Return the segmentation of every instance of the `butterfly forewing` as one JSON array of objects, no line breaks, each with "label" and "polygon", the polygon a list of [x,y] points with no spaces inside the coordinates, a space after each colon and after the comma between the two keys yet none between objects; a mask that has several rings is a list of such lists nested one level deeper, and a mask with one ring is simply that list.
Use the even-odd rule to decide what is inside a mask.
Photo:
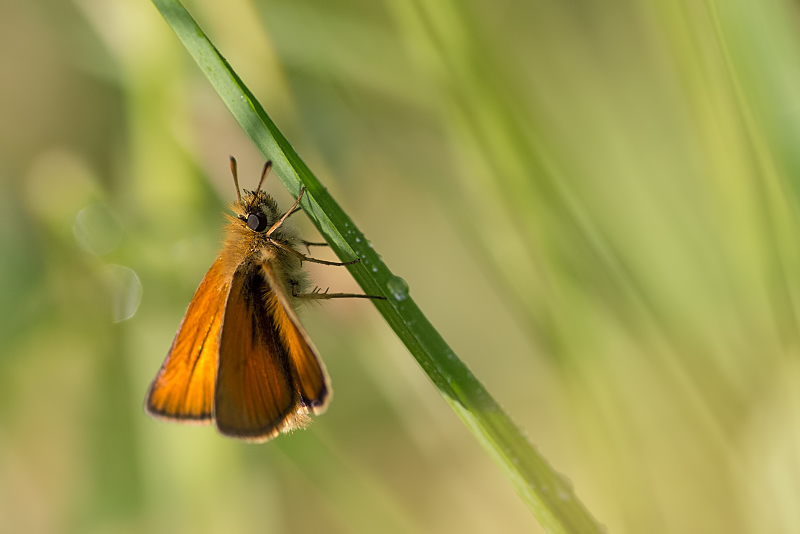
[{"label": "butterfly forewing", "polygon": [[229,282],[224,273],[224,260],[220,257],[211,267],[198,288],[189,306],[170,350],[156,378],[148,391],[145,407],[150,414],[162,418],[186,421],[207,422],[211,420],[219,345],[219,336],[229,291]]},{"label": "butterfly forewing", "polygon": [[290,351],[278,330],[279,326],[268,308],[268,303],[275,299],[274,290],[262,274],[257,265],[245,261],[237,270],[233,277],[220,342],[220,356],[217,376],[214,413],[217,426],[222,434],[261,442],[275,436],[294,421],[297,412],[305,412],[292,371]]}]

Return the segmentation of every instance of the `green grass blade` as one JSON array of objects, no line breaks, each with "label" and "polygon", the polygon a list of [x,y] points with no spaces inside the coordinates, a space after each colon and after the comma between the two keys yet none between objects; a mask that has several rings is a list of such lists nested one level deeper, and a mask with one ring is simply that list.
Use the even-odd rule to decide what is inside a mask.
[{"label": "green grass blade", "polygon": [[388,301],[374,301],[377,308],[452,407],[503,471],[525,503],[545,529],[552,533],[586,533],[603,531],[575,496],[570,484],[551,468],[536,451],[477,379],[454,353],[408,295],[408,287],[402,279],[393,275],[367,240],[300,158],[266,113],[259,103],[178,0],[152,0],[200,67],[231,112],[264,157],[273,161],[274,171],[290,192],[296,196],[304,185],[307,191],[301,206],[338,256],[344,261],[359,257],[363,261],[347,268],[366,293],[388,296]]}]

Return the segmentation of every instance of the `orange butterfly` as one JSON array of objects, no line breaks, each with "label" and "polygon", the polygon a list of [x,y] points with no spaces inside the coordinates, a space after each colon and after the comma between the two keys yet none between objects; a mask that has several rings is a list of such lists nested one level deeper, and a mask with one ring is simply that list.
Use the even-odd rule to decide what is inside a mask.
[{"label": "orange butterfly", "polygon": [[307,261],[330,265],[350,265],[361,260],[344,263],[329,262],[308,257],[295,249],[299,244],[323,246],[325,243],[310,243],[300,239],[283,222],[297,210],[304,188],[290,210],[281,215],[276,202],[260,189],[272,163],[267,161],[256,191],[239,190],[236,162],[232,156],[230,162],[238,198],[230,207],[236,216],[228,216],[227,234],[222,251],[205,276],[190,303],[168,354],[146,396],[145,411],[155,418],[186,423],[207,424],[214,420],[220,434],[253,442],[264,442],[284,432],[308,425],[307,413],[324,413],[333,392],[324,365],[298,319],[293,306],[302,299],[361,298],[386,299],[378,296],[319,292],[301,293],[308,281],[301,262]]}]

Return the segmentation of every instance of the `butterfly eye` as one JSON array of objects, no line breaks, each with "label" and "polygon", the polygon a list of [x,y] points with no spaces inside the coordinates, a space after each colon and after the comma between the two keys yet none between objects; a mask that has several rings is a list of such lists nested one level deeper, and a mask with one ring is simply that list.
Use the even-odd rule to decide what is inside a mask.
[{"label": "butterfly eye", "polygon": [[267,226],[267,222],[266,218],[263,214],[259,213],[250,213],[247,218],[246,225],[252,230],[257,232],[261,232],[265,230]]}]

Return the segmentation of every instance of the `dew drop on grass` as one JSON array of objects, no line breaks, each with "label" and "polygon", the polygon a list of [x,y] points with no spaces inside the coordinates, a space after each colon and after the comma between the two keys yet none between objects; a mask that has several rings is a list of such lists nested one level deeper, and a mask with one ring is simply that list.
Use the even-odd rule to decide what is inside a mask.
[{"label": "dew drop on grass", "polygon": [[398,276],[392,276],[387,283],[387,287],[392,295],[397,301],[401,301],[405,300],[408,296],[409,291],[409,287],[406,281],[402,278]]}]

